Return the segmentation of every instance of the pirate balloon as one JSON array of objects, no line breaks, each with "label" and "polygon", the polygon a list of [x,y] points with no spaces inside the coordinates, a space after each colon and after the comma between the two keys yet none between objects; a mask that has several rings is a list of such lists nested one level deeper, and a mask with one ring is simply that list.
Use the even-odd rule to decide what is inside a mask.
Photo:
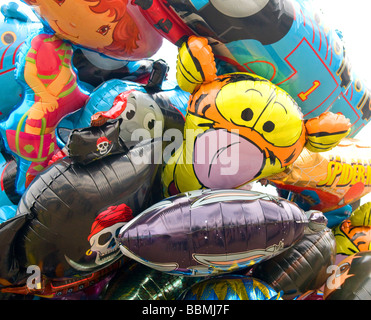
[{"label": "pirate balloon", "polygon": [[39,266],[42,277],[49,279],[63,279],[90,274],[109,266],[122,257],[115,239],[122,226],[152,203],[152,186],[160,161],[148,163],[141,162],[142,157],[154,155],[157,141],[144,141],[131,148],[128,152],[109,156],[82,166],[67,158],[55,163],[34,180],[22,197],[15,217],[0,225],[1,252],[0,263],[0,275],[3,287],[22,286],[26,291],[27,267],[31,265]]}]

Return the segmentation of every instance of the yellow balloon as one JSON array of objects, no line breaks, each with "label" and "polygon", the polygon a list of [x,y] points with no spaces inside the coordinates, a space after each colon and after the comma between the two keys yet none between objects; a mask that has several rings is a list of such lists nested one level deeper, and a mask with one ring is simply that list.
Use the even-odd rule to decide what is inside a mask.
[{"label": "yellow balloon", "polygon": [[206,39],[193,36],[179,49],[177,65],[177,80],[181,89],[191,92],[185,124],[183,144],[170,159],[163,172],[164,195],[168,196],[182,192],[206,188],[238,188],[250,182],[282,172],[298,158],[304,146],[320,152],[333,148],[350,131],[350,121],[343,116],[325,112],[319,117],[305,121],[299,107],[289,94],[266,79],[253,74],[239,72],[216,76],[214,57]]}]

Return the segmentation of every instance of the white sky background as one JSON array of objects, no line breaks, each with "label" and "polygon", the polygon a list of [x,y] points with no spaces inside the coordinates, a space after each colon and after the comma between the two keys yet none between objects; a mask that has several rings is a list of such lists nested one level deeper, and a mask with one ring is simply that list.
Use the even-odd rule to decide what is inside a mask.
[{"label": "white sky background", "polygon": [[[371,21],[370,17],[371,7],[371,0],[312,0],[315,5],[322,9],[324,16],[324,22],[330,27],[340,30],[343,35],[343,40],[354,71],[362,78],[367,85],[371,88]],[[164,59],[168,64],[170,68],[169,73],[169,79],[175,80],[175,65],[178,49],[168,41],[164,40],[163,46],[151,59]],[[355,137],[358,139],[371,143],[371,122]],[[257,190],[269,193],[276,193],[273,188],[260,187],[260,184],[254,184],[254,190]],[[371,201],[371,194],[362,198],[362,203]],[[0,0],[0,5],[10,2],[5,0]],[[14,2],[20,3],[19,0],[15,0]],[[30,9],[30,17],[32,17],[32,13]],[[24,8],[24,4],[20,4]]]}]

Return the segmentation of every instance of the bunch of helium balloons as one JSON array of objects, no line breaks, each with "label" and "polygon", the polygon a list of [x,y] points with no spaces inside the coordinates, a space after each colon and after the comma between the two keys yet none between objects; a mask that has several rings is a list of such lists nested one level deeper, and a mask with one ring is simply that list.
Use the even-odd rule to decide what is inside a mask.
[{"label": "bunch of helium balloons", "polygon": [[[370,275],[371,205],[359,201],[371,191],[371,146],[356,137],[371,118],[371,95],[363,80],[353,71],[341,38],[326,22],[310,0],[236,0],[232,3],[222,0],[134,0],[25,0],[5,3],[1,8],[0,113],[1,156],[0,179],[0,299],[135,300],[370,300],[371,290]],[[150,59],[162,46],[163,38],[177,46],[176,81],[167,80],[169,69],[167,61]],[[253,190],[254,183],[272,186],[276,195]],[[29,18],[30,9],[37,18]]]}]

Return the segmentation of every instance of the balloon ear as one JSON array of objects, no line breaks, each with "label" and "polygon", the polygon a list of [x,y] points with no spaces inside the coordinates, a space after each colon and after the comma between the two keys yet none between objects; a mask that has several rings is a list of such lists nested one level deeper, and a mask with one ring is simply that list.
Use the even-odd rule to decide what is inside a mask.
[{"label": "balloon ear", "polygon": [[187,92],[193,93],[200,84],[213,81],[216,77],[217,71],[213,53],[207,39],[202,37],[190,36],[186,42],[180,47],[177,59],[176,71],[176,77],[179,87],[183,90]]},{"label": "balloon ear", "polygon": [[348,135],[351,129],[351,124],[348,118],[343,115],[339,113],[335,114],[331,112],[324,112],[319,116],[315,118],[310,119],[305,122],[305,126],[307,134],[307,142],[305,146],[308,149],[313,152],[324,152],[330,150],[336,146],[340,141]]},{"label": "balloon ear", "polygon": [[349,218],[350,221],[353,226],[365,226],[370,227],[371,225],[371,202],[366,202],[355,210],[353,212]]}]

